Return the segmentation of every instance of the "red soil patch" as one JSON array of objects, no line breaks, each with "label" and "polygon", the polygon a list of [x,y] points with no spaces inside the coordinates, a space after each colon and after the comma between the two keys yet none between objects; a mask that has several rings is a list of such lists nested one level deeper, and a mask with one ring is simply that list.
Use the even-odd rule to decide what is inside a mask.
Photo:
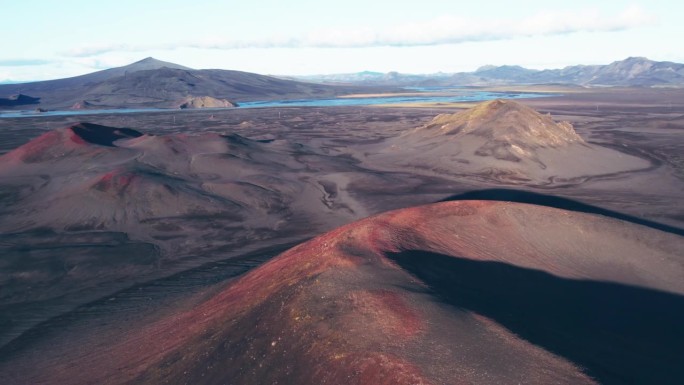
[{"label": "red soil patch", "polygon": [[48,132],[13,150],[4,155],[3,159],[29,163],[36,163],[66,156],[77,150],[83,149],[86,145],[85,141],[68,128],[63,128]]},{"label": "red soil patch", "polygon": [[143,134],[131,129],[110,127],[87,123],[80,123],[74,125],[50,131],[11,151],[4,155],[1,159],[32,163],[36,163],[58,158],[66,157],[75,151],[96,150],[100,146],[112,147],[115,140],[139,137]]},{"label": "red soil patch", "polygon": [[349,296],[354,308],[354,313],[360,313],[370,318],[371,323],[379,326],[381,330],[396,337],[407,338],[414,336],[421,330],[422,326],[421,320],[417,312],[409,306],[401,294],[386,290],[373,290],[371,291],[360,291],[352,292]]},{"label": "red soil patch", "polygon": [[105,174],[96,181],[91,187],[99,191],[113,193],[117,195],[121,195],[125,192],[138,176],[131,172],[119,170],[114,170]]},{"label": "red soil patch", "polygon": [[[395,385],[399,384],[424,385],[434,384],[426,378],[417,366],[390,354],[376,353],[356,356],[347,356],[343,358],[338,362],[340,373],[329,373],[326,377],[326,383],[331,383],[367,385]],[[353,379],[348,382],[341,380],[349,371],[354,373]],[[461,382],[451,382],[455,385],[461,384]]]}]

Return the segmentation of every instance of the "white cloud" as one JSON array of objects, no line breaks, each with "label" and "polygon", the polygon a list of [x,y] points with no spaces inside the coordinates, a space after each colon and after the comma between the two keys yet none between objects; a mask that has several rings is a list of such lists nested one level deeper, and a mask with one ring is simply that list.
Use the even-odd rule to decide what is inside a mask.
[{"label": "white cloud", "polygon": [[0,61],[0,67],[11,67],[32,66],[49,64],[53,63],[49,60],[39,59],[5,59]]},{"label": "white cloud", "polygon": [[621,12],[611,15],[604,15],[594,10],[575,12],[542,11],[530,17],[519,19],[479,19],[456,16],[445,16],[422,22],[403,24],[380,30],[366,27],[356,28],[318,30],[302,36],[281,36],[264,39],[246,40],[216,39],[171,43],[138,45],[134,44],[102,44],[81,46],[64,53],[65,56],[78,57],[88,57],[110,52],[140,52],[154,50],[168,50],[187,48],[229,50],[255,48],[346,48],[426,46],[486,41],[507,40],[537,36],[549,36],[569,34],[581,32],[605,32],[626,30],[651,25],[657,22],[656,17],[638,6],[629,6]]}]

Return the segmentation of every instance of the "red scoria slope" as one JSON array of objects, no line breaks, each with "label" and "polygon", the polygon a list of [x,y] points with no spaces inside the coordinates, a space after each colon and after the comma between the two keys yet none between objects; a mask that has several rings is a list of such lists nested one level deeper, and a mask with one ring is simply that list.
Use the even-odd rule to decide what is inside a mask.
[{"label": "red scoria slope", "polygon": [[[673,383],[684,374],[680,362],[683,353],[681,324],[684,320],[684,241],[683,237],[605,217],[519,203],[464,201],[435,204],[386,213],[345,226],[293,248],[251,272],[196,307],[147,325],[131,325],[114,340],[80,345],[80,349],[60,353],[32,371],[24,382],[85,383],[319,384],[492,384],[515,383],[537,384],[642,383]],[[21,363],[10,362],[0,368],[21,371]]]},{"label": "red scoria slope", "polygon": [[43,162],[74,153],[96,152],[90,144],[96,144],[101,146],[112,147],[114,141],[121,139],[135,138],[144,135],[136,130],[125,128],[117,128],[88,123],[80,123],[50,131],[5,155],[3,159],[7,161],[19,161],[29,163]]}]

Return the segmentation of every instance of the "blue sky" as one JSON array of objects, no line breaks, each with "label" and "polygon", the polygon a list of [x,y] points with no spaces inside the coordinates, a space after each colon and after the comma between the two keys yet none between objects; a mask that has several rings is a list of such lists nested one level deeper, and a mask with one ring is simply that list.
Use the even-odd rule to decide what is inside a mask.
[{"label": "blue sky", "polygon": [[401,1],[368,0],[324,1],[295,0],[283,1],[122,0],[112,1],[53,0],[34,1],[0,0],[1,23],[0,28],[0,81],[26,81],[68,77],[131,63],[149,56],[195,68],[233,69],[266,74],[295,75],[353,72],[365,70],[421,73],[471,71],[482,65],[518,64],[531,68],[557,68],[577,64],[604,64],[631,56],[645,56],[655,60],[684,61],[681,41],[684,37],[684,5],[679,1],[595,1],[575,0],[571,2],[534,1],[459,1],[439,0]]}]

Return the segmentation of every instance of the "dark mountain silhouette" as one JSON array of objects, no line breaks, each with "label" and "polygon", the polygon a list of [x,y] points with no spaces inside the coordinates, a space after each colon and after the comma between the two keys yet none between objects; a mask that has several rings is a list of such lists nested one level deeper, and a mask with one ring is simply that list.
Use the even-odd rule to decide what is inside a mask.
[{"label": "dark mountain silhouette", "polygon": [[22,94],[16,94],[18,95],[13,95],[7,98],[0,98],[0,106],[5,107],[19,106],[35,104],[39,103],[40,98],[36,98]]},{"label": "dark mountain silhouette", "polygon": [[[25,83],[20,83],[0,85],[0,95],[20,92],[38,94],[47,94],[60,93],[66,96],[79,93],[82,88],[92,86],[104,81],[122,76],[139,71],[166,68],[184,69],[188,70],[189,68],[148,57],[140,61],[121,67],[117,67],[79,76],[68,78],[44,81]],[[10,90],[26,90],[14,92]],[[74,100],[74,103],[81,100]]]},{"label": "dark mountain silhouette", "polygon": [[214,69],[198,70],[150,58],[125,66],[70,78],[28,83],[0,85],[0,95],[29,94],[40,99],[41,106],[51,109],[65,109],[85,100],[101,108],[153,107],[160,108],[177,107],[178,101],[190,97],[209,97],[234,101],[318,97],[327,97],[345,93],[362,91],[357,87],[347,87],[315,84],[283,79],[246,72]]}]

